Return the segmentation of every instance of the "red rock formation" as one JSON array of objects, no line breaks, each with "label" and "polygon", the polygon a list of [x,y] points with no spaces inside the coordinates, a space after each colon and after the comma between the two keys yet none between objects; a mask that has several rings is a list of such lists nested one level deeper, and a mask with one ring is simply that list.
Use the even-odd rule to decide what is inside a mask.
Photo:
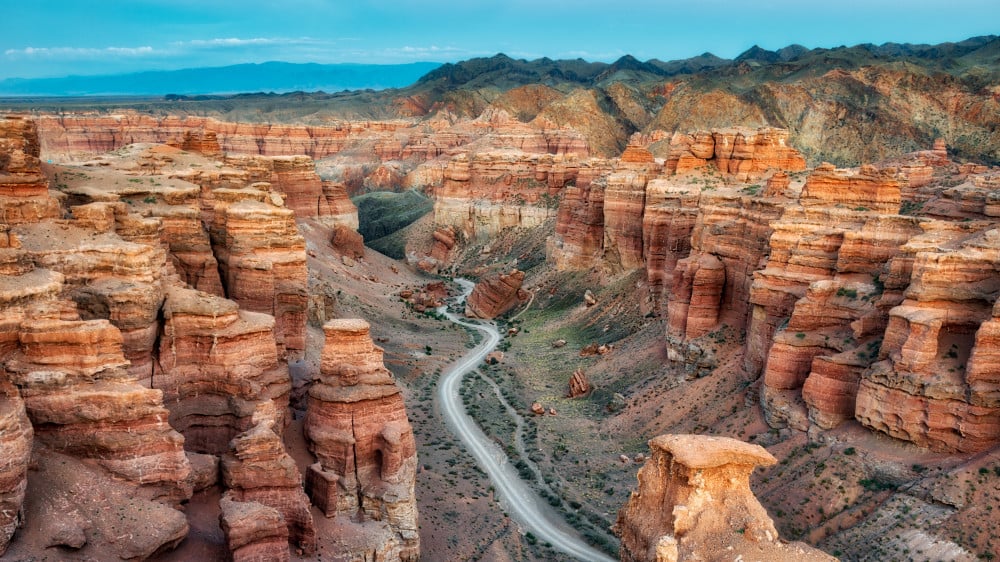
[{"label": "red rock formation", "polygon": [[547,247],[547,258],[558,270],[569,270],[584,269],[597,265],[603,256],[604,232],[604,200],[607,183],[605,177],[593,182],[594,174],[581,174],[575,186],[571,185],[566,188],[563,200],[560,204],[556,226],[555,235],[549,239]]},{"label": "red rock formation", "polygon": [[569,381],[569,389],[568,398],[575,398],[589,394],[592,390],[592,386],[586,377],[582,369],[577,369],[572,375]]},{"label": "red rock formation", "polygon": [[433,235],[434,243],[431,250],[430,257],[440,263],[446,263],[449,259],[451,250],[457,245],[455,228],[449,226],[445,226],[435,229]]},{"label": "red rock formation", "polygon": [[504,313],[518,304],[527,300],[528,296],[521,288],[524,278],[524,272],[514,270],[510,273],[486,277],[478,282],[467,300],[465,314],[469,317],[487,319],[491,319]]},{"label": "red rock formation", "polygon": [[625,562],[673,562],[685,560],[746,559],[781,560],[836,560],[824,553],[800,543],[789,544],[781,541],[772,521],[749,488],[749,476],[756,466],[770,466],[778,461],[762,447],[727,438],[692,435],[663,435],[650,441],[651,455],[638,474],[639,486],[619,513],[614,531],[621,537],[621,560]]},{"label": "red rock formation", "polygon": [[27,475],[31,452],[33,432],[25,410],[25,406],[16,389],[0,374],[0,557],[4,553],[10,540],[23,520],[22,505],[27,487]]},{"label": "red rock formation", "polygon": [[331,244],[336,251],[341,255],[350,257],[354,259],[360,259],[365,257],[365,249],[363,236],[356,231],[344,225],[335,225],[331,239]]},{"label": "red rock formation", "polygon": [[259,404],[272,402],[279,413],[287,406],[291,383],[286,365],[279,362],[274,332],[275,320],[268,315],[241,310],[234,302],[190,289],[173,287],[168,290],[163,310],[164,322],[160,344],[158,368],[151,381],[152,387],[162,390],[170,410],[170,423],[186,437],[185,447],[191,451],[215,454],[227,452],[232,437],[253,427],[252,416]]},{"label": "red rock formation", "polygon": [[670,150],[666,165],[668,172],[682,174],[713,163],[719,171],[743,181],[759,179],[770,169],[797,171],[806,170],[806,164],[802,155],[788,144],[788,131],[783,129],[763,128],[755,130],[739,128],[697,132],[692,134],[675,134],[670,143]]},{"label": "red rock formation", "polygon": [[319,202],[319,215],[325,224],[333,226],[342,225],[354,230],[358,229],[359,223],[357,208],[349,197],[345,186],[341,183],[323,180],[322,185],[322,198]]},{"label": "red rock formation", "polygon": [[723,293],[726,283],[726,271],[724,263],[713,254],[701,254],[678,261],[678,271],[669,308],[669,333],[683,335],[688,338],[697,338],[707,333],[718,324]]},{"label": "red rock formation", "polygon": [[688,256],[691,250],[691,236],[699,213],[698,204],[700,190],[698,186],[658,178],[649,181],[646,190],[646,204],[643,216],[643,247],[647,278],[654,301],[654,309],[658,311],[664,309],[668,295],[672,289],[678,261]]},{"label": "red rock formation", "polygon": [[302,356],[305,344],[305,324],[308,299],[305,243],[297,228],[292,210],[253,200],[260,195],[252,190],[229,193],[239,200],[233,203],[218,200],[221,190],[216,190],[215,222],[211,234],[228,296],[246,310],[271,314],[275,319],[275,339],[291,357]]},{"label": "red rock formation", "polygon": [[191,490],[186,481],[189,471],[188,461],[183,452],[183,437],[168,425],[161,391],[141,387],[126,371],[127,361],[122,353],[122,334],[106,320],[85,321],[61,319],[66,309],[57,306],[47,309],[37,309],[20,324],[18,351],[5,363],[10,379],[19,389],[35,430],[36,439],[55,450],[79,457],[90,459],[122,478],[148,488],[152,492],[172,501],[179,501],[190,496]]},{"label": "red rock formation", "polygon": [[417,533],[417,512],[414,491],[417,460],[413,435],[400,392],[390,373],[383,365],[382,350],[372,343],[367,322],[353,319],[330,320],[324,327],[326,340],[321,359],[321,377],[310,389],[305,430],[310,449],[319,461],[308,469],[307,490],[314,503],[329,516],[358,522],[371,529],[381,529],[389,534],[386,540],[364,547],[385,560],[416,560],[419,555],[419,537]]},{"label": "red rock formation", "polygon": [[[453,226],[468,238],[490,236],[507,227],[529,228],[539,226],[546,220],[556,215],[558,197],[565,186],[574,179],[573,168],[577,167],[574,160],[558,156],[508,150],[457,155],[450,160],[444,172],[444,180],[440,188],[435,189],[434,221],[437,226]],[[561,168],[559,173],[549,173],[556,167]]]},{"label": "red rock formation", "polygon": [[990,230],[958,239],[951,247],[938,245],[916,252],[912,267],[911,281],[903,302],[889,311],[889,321],[877,363],[863,374],[858,391],[855,416],[865,425],[898,438],[943,451],[977,452],[993,446],[1000,440],[1000,408],[991,397],[989,367],[995,305],[1000,288],[997,264],[1000,259],[1000,230]]},{"label": "red rock formation", "polygon": [[407,122],[395,121],[372,122],[368,121],[343,122],[331,127],[221,122],[210,118],[169,116],[160,118],[137,113],[125,113],[112,115],[77,115],[43,116],[37,118],[41,134],[43,151],[52,154],[101,153],[112,151],[132,143],[156,143],[183,146],[186,133],[204,139],[198,144],[205,144],[213,133],[222,150],[227,153],[273,156],[308,155],[313,158],[322,158],[341,151],[350,139],[379,136],[411,125]]},{"label": "red rock formation", "polygon": [[229,452],[222,457],[222,479],[228,490],[225,497],[238,502],[255,502],[274,509],[280,513],[287,528],[288,539],[307,556],[316,550],[316,534],[309,501],[302,488],[302,478],[294,461],[285,450],[280,438],[273,430],[275,419],[261,419],[254,427],[233,439]]},{"label": "red rock formation", "polygon": [[895,170],[878,170],[872,166],[862,166],[855,175],[843,170],[837,170],[833,165],[824,163],[818,167],[808,178],[799,200],[803,206],[840,204],[855,209],[862,208],[886,214],[895,214],[899,212],[901,198],[899,182],[894,178]]},{"label": "red rock formation", "polygon": [[148,376],[152,362],[152,350],[156,335],[157,316],[162,300],[160,278],[167,254],[159,247],[125,241],[111,232],[100,234],[72,223],[41,223],[33,225],[21,225],[17,230],[25,255],[39,267],[60,272],[65,276],[66,289],[70,297],[76,301],[86,318],[107,318],[119,328],[124,338],[125,356],[131,363],[130,371],[137,376]]},{"label": "red rock formation", "polygon": [[8,115],[0,119],[0,222],[9,225],[37,222],[44,219],[60,216],[59,202],[48,193],[48,183],[41,170],[38,133],[34,121],[14,116]]},{"label": "red rock formation", "polygon": [[277,509],[255,502],[243,502],[234,500],[231,492],[227,492],[220,500],[221,511],[219,519],[233,562],[252,562],[263,561],[286,562],[290,559],[288,544],[289,532],[284,519]]}]

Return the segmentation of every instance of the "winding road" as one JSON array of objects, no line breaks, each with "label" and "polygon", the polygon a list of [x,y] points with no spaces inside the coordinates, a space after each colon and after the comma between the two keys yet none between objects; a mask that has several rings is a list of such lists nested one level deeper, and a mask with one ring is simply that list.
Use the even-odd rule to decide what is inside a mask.
[{"label": "winding road", "polygon": [[[482,342],[445,370],[437,388],[437,395],[442,415],[447,426],[463,443],[489,477],[503,504],[513,519],[543,542],[548,542],[555,549],[585,561],[615,562],[613,558],[587,544],[522,480],[508,461],[506,454],[485,434],[465,411],[459,392],[463,377],[476,369],[488,353],[492,351],[500,341],[500,334],[494,325],[467,322],[441,307],[437,310],[454,323],[480,331],[485,337]],[[460,302],[464,302],[475,286],[469,280],[455,279],[464,288]]]}]

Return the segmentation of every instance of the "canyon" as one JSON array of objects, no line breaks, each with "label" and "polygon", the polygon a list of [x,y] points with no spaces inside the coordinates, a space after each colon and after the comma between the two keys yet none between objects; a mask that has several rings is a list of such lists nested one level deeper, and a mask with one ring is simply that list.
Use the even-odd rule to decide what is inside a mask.
[{"label": "canyon", "polygon": [[[973,560],[997,551],[1000,522],[990,512],[1000,494],[1000,173],[988,121],[997,113],[997,98],[936,74],[921,80],[927,91],[907,98],[916,112],[943,89],[966,113],[935,107],[955,122],[938,136],[920,128],[854,144],[855,125],[815,126],[758,111],[762,96],[819,111],[820,100],[858,82],[896,101],[910,70],[880,73],[864,65],[804,78],[792,103],[793,82],[752,86],[753,94],[730,95],[658,73],[656,112],[642,97],[651,84],[603,83],[590,89],[521,85],[471,102],[461,87],[442,100],[414,92],[392,117],[263,124],[125,110],[2,115],[0,130],[0,555],[25,561],[43,551],[101,559],[367,560],[480,559],[558,560],[616,555],[628,561],[710,559],[718,557]],[[382,233],[403,258],[394,261],[370,247],[354,198],[387,191],[419,193],[430,211]],[[523,515],[495,471],[529,489],[548,515]],[[480,455],[456,426],[460,416],[487,445]],[[591,545],[581,550],[560,538],[566,529]],[[448,296],[469,289],[463,305],[448,309]],[[447,65],[426,79],[456,71]]]}]

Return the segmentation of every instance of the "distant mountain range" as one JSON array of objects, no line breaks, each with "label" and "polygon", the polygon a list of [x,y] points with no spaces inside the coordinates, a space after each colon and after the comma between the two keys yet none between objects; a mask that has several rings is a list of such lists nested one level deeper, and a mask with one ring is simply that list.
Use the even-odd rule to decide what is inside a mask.
[{"label": "distant mountain range", "polygon": [[183,95],[228,94],[251,92],[270,92],[317,91],[334,92],[346,90],[382,89],[408,86],[427,73],[439,67],[440,63],[427,62],[387,65],[266,62],[259,64],[242,64],[222,67],[200,68],[166,71],[147,71],[128,74],[25,79],[11,78],[0,80],[0,96],[83,96],[106,95]]}]

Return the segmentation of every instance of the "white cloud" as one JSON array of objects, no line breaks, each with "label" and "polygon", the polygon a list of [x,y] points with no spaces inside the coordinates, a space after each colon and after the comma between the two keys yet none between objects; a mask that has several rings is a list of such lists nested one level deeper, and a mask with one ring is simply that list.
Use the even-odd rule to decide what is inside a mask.
[{"label": "white cloud", "polygon": [[173,44],[177,46],[206,47],[238,47],[260,45],[286,45],[309,44],[318,43],[319,41],[307,37],[301,38],[260,37],[254,38],[246,38],[231,37],[227,38],[197,39],[177,42]]},{"label": "white cloud", "polygon": [[33,47],[29,46],[21,49],[8,49],[3,52],[7,57],[69,58],[83,58],[113,56],[146,56],[156,53],[155,49],[151,46],[129,47],[118,47],[114,46],[101,48],[71,47]]}]

